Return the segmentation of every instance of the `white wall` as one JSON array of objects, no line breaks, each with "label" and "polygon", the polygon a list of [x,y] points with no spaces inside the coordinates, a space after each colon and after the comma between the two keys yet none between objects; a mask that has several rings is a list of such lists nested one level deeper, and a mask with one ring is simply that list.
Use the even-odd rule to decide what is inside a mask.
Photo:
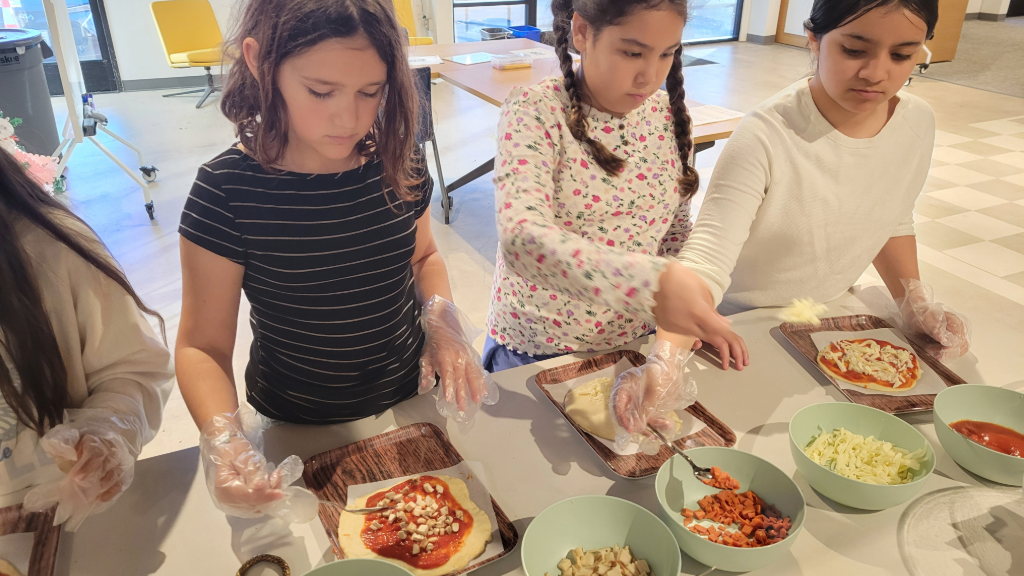
[{"label": "white wall", "polygon": [[[146,0],[105,0],[106,13],[118,66],[122,80],[137,80],[157,78],[168,78],[201,75],[205,73],[202,68],[171,69],[167,63],[150,9],[150,2]],[[232,12],[236,2],[232,0],[210,0],[223,34],[227,36],[231,22]]]},{"label": "white wall", "polygon": [[968,5],[966,10],[966,14],[973,14],[981,12],[982,0],[969,0]]},{"label": "white wall", "polygon": [[780,0],[749,0],[751,5],[747,31],[748,34],[752,34],[760,36],[773,36],[776,34],[780,8],[781,3]]},{"label": "white wall", "polygon": [[988,14],[1004,15],[1007,13],[1009,5],[1009,0],[981,0],[981,5],[980,12]]}]

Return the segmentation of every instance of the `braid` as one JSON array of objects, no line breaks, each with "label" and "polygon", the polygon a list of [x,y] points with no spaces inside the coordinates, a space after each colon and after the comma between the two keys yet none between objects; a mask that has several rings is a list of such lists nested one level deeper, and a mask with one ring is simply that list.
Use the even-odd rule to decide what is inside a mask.
[{"label": "braid", "polygon": [[674,132],[683,166],[681,176],[678,181],[684,198],[690,198],[697,192],[699,185],[699,175],[696,169],[689,162],[693,147],[693,141],[691,131],[691,119],[685,104],[685,91],[683,86],[682,59],[683,46],[681,46],[675,51],[672,64],[666,80],[666,87],[673,116]]},{"label": "braid", "polygon": [[574,14],[573,0],[554,0],[551,5],[554,16],[553,28],[556,35],[555,49],[558,56],[566,90],[570,100],[570,105],[566,115],[566,124],[574,138],[589,148],[595,162],[610,176],[616,176],[625,168],[625,160],[619,157],[588,135],[588,123],[582,105],[579,83],[573,68],[573,62],[569,49],[571,30],[571,21]]}]

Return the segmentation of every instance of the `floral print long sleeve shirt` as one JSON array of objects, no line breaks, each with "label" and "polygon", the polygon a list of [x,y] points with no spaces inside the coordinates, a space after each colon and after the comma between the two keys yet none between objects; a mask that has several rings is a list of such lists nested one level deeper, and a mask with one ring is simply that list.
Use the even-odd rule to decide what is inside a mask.
[{"label": "floral print long sleeve shirt", "polygon": [[588,149],[573,138],[564,120],[570,103],[560,76],[553,76],[532,87],[513,89],[501,110],[494,182],[499,243],[488,324],[489,334],[501,345],[533,355],[605,350],[625,344],[653,330],[653,298],[668,257],[676,257],[691,228],[689,201],[682,198],[677,182],[683,167],[673,132],[673,120],[667,94],[660,91],[622,118],[590,108],[586,109],[590,136],[627,161],[624,172],[612,178],[594,161]]}]

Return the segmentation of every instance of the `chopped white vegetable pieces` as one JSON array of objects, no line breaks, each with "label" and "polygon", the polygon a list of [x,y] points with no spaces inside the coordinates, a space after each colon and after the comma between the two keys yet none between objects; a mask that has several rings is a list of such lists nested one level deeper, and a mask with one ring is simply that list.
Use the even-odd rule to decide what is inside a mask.
[{"label": "chopped white vegetable pieces", "polygon": [[867,483],[885,485],[894,485],[910,483],[921,469],[926,456],[924,448],[912,453],[888,442],[877,440],[872,436],[866,438],[842,428],[837,428],[827,434],[819,425],[820,432],[803,451],[813,461],[842,476]]},{"label": "chopped white vegetable pieces", "polygon": [[564,558],[558,562],[557,567],[560,572],[560,576],[654,576],[646,561],[635,559],[627,546],[622,548],[617,546],[586,551],[581,548],[576,548],[570,552],[572,559]]}]

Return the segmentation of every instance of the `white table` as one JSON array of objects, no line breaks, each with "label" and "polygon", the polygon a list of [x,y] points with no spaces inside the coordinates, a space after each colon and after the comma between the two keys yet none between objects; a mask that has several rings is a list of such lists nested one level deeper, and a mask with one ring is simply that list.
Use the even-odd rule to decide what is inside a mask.
[{"label": "white table", "polygon": [[[969,555],[962,565],[949,560],[947,572],[910,570],[903,558],[923,552],[900,549],[898,531],[915,528],[907,512],[942,503],[945,496],[976,493],[1012,498],[1021,491],[984,482],[959,468],[939,447],[929,413],[907,419],[931,441],[937,452],[937,467],[920,496],[906,506],[870,513],[846,509],[817,495],[796,470],[788,448],[788,420],[799,409],[810,404],[841,400],[838,392],[803,361],[778,332],[775,310],[757,310],[733,316],[734,327],[749,345],[752,365],[742,372],[724,372],[703,359],[696,360],[701,402],[738,433],[737,448],[767,458],[796,479],[808,502],[805,529],[785,558],[757,575],[985,574],[972,568]],[[302,458],[411,423],[427,420],[447,429],[451,440],[466,460],[482,462],[488,487],[523,536],[531,520],[545,508],[565,498],[582,494],[607,494],[628,499],[656,511],[653,479],[625,480],[613,475],[531,382],[539,370],[575,361],[569,356],[496,374],[502,392],[499,404],[484,409],[470,435],[462,435],[438,416],[430,396],[413,399],[373,419],[327,427],[282,425],[267,431],[267,456],[274,462],[293,452]],[[319,520],[303,526],[287,527],[276,521],[228,519],[211,504],[198,463],[198,450],[194,448],[139,461],[134,485],[111,510],[88,520],[76,535],[65,534],[57,573],[83,576],[120,574],[195,575],[233,574],[243,560],[262,552],[283,556],[297,575],[334,558]],[[968,543],[974,555],[984,555],[988,574],[1021,574],[1024,550],[1024,517],[1000,507],[992,512],[992,542]],[[518,548],[508,556],[475,572],[480,575],[522,574]],[[956,557],[958,543],[937,540],[931,558]],[[972,382],[977,374],[971,360],[960,360],[949,366]],[[709,569],[683,555],[683,574],[701,574]],[[851,296],[842,299],[847,308],[862,313],[864,307]],[[832,315],[843,315],[847,310],[833,302]]]}]

